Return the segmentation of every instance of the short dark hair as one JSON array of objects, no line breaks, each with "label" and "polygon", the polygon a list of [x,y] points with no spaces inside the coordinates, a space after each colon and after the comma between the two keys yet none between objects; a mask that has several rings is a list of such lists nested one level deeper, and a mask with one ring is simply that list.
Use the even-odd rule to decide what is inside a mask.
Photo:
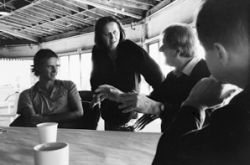
[{"label": "short dark hair", "polygon": [[120,31],[120,41],[124,40],[125,38],[125,32],[120,21],[114,17],[112,16],[105,16],[107,17],[103,17],[98,20],[95,25],[95,38],[94,38],[96,46],[99,47],[103,47],[105,44],[104,45],[102,37],[103,31],[104,26],[108,23],[113,22],[117,23],[118,26]]},{"label": "short dark hair", "polygon": [[249,21],[248,14],[250,10],[249,7],[249,0],[207,0],[203,5],[198,15],[196,25],[197,27],[198,37],[205,48],[212,48],[213,44],[217,42],[222,44],[226,47],[230,48],[230,47],[238,45],[240,41],[244,40],[249,38],[249,32],[248,34],[249,29],[248,25]]},{"label": "short dark hair", "polygon": [[175,25],[171,25],[166,28],[163,33],[164,35],[163,42],[167,44],[170,48],[175,49],[182,49],[181,56],[186,57],[192,57],[195,55],[197,46],[197,37],[196,37],[193,29],[191,26],[183,24],[173,24]]},{"label": "short dark hair", "polygon": [[33,60],[32,73],[33,71],[35,75],[38,76],[40,75],[39,71],[39,67],[48,59],[52,57],[58,58],[58,55],[53,51],[49,49],[40,49],[35,55]]}]

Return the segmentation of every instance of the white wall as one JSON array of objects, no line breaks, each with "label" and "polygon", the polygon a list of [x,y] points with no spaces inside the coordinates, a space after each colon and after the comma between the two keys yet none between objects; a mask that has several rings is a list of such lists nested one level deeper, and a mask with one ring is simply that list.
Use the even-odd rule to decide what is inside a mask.
[{"label": "white wall", "polygon": [[147,38],[151,38],[156,36],[162,33],[163,30],[168,26],[174,23],[181,23],[179,22],[191,23],[196,15],[201,5],[203,0],[177,0],[165,7],[160,10],[152,15],[146,18],[147,34]]},{"label": "white wall", "polygon": [[[64,39],[57,40],[44,43],[41,44],[41,48],[49,48],[53,50],[58,53],[65,53],[69,52],[76,51],[79,49],[84,50],[82,51],[87,50],[92,49],[92,48],[94,44],[94,33],[92,32],[90,33],[88,33],[77,36],[71,37]],[[131,27],[132,26],[125,26],[125,31],[127,38],[129,38],[133,40],[137,40],[140,37],[141,25],[137,25],[135,28],[134,26],[132,30]]]},{"label": "white wall", "polygon": [[[27,45],[11,46],[0,47],[0,57],[7,57],[11,58],[20,57],[30,57],[34,55],[40,48],[49,48],[56,52],[57,53],[61,54],[65,54],[69,52],[75,52],[79,49],[83,50],[81,51],[89,50],[93,47],[94,43],[94,33],[92,32],[76,36],[63,39],[56,40],[43,43],[42,43],[38,45],[31,44]],[[134,41],[140,41],[143,34],[143,29],[142,25],[137,25],[133,26],[129,25],[125,25],[124,28],[125,29],[126,37]]]},{"label": "white wall", "polygon": [[[203,0],[176,0],[171,4],[158,11],[145,19],[145,20],[141,22],[145,24],[139,24],[131,26],[132,25],[126,25],[125,28],[126,34],[126,38],[130,39],[139,43],[144,41],[144,38],[149,39],[157,36],[169,25],[173,23],[180,22],[188,22],[192,21],[194,16],[197,12]],[[0,57],[31,57],[41,48],[49,48],[60,54],[64,54],[70,52],[75,52],[80,49],[84,51],[91,49],[94,44],[94,32],[67,38],[65,39],[61,39],[35,45],[29,44],[31,45],[10,46],[0,47]]]},{"label": "white wall", "polygon": [[11,46],[8,46],[0,47],[0,57],[14,58],[19,57],[25,57],[32,56],[36,53],[39,48],[39,46],[38,45],[30,44],[28,45]]}]

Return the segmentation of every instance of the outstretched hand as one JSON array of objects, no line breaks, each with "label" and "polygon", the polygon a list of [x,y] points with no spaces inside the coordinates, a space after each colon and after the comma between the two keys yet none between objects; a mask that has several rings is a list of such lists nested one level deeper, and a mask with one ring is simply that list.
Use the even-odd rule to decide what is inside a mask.
[{"label": "outstretched hand", "polygon": [[112,101],[119,102],[120,98],[119,96],[123,93],[123,92],[115,87],[110,85],[104,84],[105,85],[101,85],[94,91],[95,93],[93,97],[97,99],[96,100],[100,101],[100,102],[104,100],[105,99],[111,100]]},{"label": "outstretched hand", "polygon": [[120,95],[120,101],[121,105],[119,105],[119,108],[123,110],[121,111],[124,113],[133,112],[131,111],[136,111],[141,113],[150,114],[159,114],[159,105],[160,103],[151,99],[144,95],[135,93],[125,93]]}]

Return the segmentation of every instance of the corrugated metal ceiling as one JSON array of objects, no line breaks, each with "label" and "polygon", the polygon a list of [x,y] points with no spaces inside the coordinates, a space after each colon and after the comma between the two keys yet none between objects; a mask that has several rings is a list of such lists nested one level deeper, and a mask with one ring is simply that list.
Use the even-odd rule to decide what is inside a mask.
[{"label": "corrugated metal ceiling", "polygon": [[156,6],[163,6],[174,1],[172,0],[2,0],[0,3],[0,11],[4,10],[9,12],[9,15],[0,15],[0,45],[20,44],[35,43],[53,40],[81,34],[87,32],[92,31],[96,21],[101,17],[106,16],[113,15],[120,19],[125,24],[137,22],[145,18],[147,12],[151,10]]}]

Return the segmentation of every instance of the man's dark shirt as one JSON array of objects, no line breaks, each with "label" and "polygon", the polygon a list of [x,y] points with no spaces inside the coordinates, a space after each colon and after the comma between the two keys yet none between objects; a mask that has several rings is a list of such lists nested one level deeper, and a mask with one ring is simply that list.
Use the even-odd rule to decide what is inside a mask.
[{"label": "man's dark shirt", "polygon": [[[108,84],[113,86],[119,89],[124,92],[139,91],[140,75],[142,75],[149,84],[155,89],[159,87],[161,82],[163,81],[163,77],[159,67],[154,60],[150,57],[146,51],[136,44],[129,40],[125,40],[120,42],[117,49],[117,58],[114,64],[107,53],[107,50],[100,49],[95,46],[92,53],[93,68],[91,76],[91,86],[93,91],[99,86],[103,84]],[[131,113],[122,113],[118,108],[116,103],[108,100],[102,101],[101,114],[105,122],[116,125],[122,125],[128,122],[131,118]]]},{"label": "man's dark shirt", "polygon": [[181,103],[187,98],[191,90],[196,83],[201,79],[210,75],[210,73],[207,66],[205,61],[204,60],[200,60],[195,66],[192,71],[190,75],[187,75],[183,73],[181,75],[177,75],[174,71],[170,72],[159,88],[155,90],[151,93],[150,98],[151,98],[157,101],[164,103],[166,107],[164,115],[161,116],[162,122],[161,128],[163,132],[169,125],[175,117],[178,112],[180,108]]},{"label": "man's dark shirt", "polygon": [[250,163],[250,91],[246,90],[233,98],[228,105],[217,110],[212,114],[210,124],[198,131],[202,126],[200,115],[196,109],[192,107],[182,107],[174,123],[168,128],[160,139],[155,157],[152,165],[161,165],[166,164],[170,165],[175,164],[182,165],[249,165]]}]

